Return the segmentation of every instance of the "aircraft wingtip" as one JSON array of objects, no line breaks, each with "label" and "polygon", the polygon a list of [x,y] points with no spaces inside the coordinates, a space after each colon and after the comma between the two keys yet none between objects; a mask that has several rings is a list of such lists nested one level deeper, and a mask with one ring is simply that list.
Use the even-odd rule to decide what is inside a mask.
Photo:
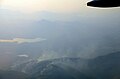
[{"label": "aircraft wingtip", "polygon": [[119,7],[120,6],[120,2],[115,1],[111,1],[99,0],[95,1],[97,0],[93,0],[93,1],[87,3],[87,6],[96,7],[106,8],[113,7]]}]

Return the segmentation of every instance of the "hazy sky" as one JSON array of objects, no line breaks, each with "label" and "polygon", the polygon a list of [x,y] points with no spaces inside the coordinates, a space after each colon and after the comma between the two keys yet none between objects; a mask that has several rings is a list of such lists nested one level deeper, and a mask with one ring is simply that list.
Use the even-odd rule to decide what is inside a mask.
[{"label": "hazy sky", "polygon": [[[107,18],[111,16],[113,17],[119,14],[120,13],[120,9],[118,8],[109,8],[105,9],[101,8],[95,8],[86,6],[87,2],[91,1],[89,0],[0,0],[0,5],[1,3],[0,9],[10,10],[8,12],[0,10],[1,12],[0,17],[3,19],[0,19],[1,20],[1,24],[5,22],[5,24],[9,23],[18,21],[19,22],[23,21],[24,19],[31,20],[39,20],[44,19],[53,21],[56,20],[68,21],[71,20],[78,20],[76,21],[86,19],[88,20],[92,18],[98,19],[98,17],[103,17],[103,16]],[[22,15],[19,13],[23,13]],[[11,10],[11,14],[10,12]],[[44,13],[41,13],[42,12]]]},{"label": "hazy sky", "polygon": [[4,8],[8,8],[12,10],[18,10],[24,12],[30,12],[41,11],[46,10],[44,11],[48,10],[47,11],[64,12],[76,12],[80,10],[81,8],[81,10],[85,9],[86,5],[86,2],[90,0],[3,0],[1,1],[2,3],[2,7]]},{"label": "hazy sky", "polygon": [[42,11],[54,12],[59,13],[64,13],[69,14],[67,13],[71,14],[76,13],[82,16],[83,15],[87,16],[86,15],[86,13],[88,17],[88,14],[98,15],[97,16],[108,14],[107,15],[112,12],[113,12],[113,14],[120,12],[118,8],[113,8],[115,9],[111,8],[107,9],[95,8],[86,6],[86,3],[90,1],[91,0],[1,0],[1,8],[6,9],[7,9],[20,12],[25,13],[36,13]]}]

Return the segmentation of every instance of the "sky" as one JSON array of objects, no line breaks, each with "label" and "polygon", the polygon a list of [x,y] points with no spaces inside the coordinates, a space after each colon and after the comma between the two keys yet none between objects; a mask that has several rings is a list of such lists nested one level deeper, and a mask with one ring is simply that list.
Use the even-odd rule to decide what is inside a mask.
[{"label": "sky", "polygon": [[86,3],[90,1],[91,0],[1,0],[1,6],[2,8],[6,8],[12,10],[17,10],[23,12],[29,12],[27,13],[33,12],[42,11],[46,11],[61,12],[68,12],[66,13],[70,12],[74,12],[85,11],[89,9],[90,9],[90,8],[86,6]]},{"label": "sky", "polygon": [[[57,18],[62,18],[63,20],[67,18],[68,19],[70,20],[72,16],[72,18],[74,17],[75,19],[80,16],[81,17],[88,17],[92,16],[93,17],[100,16],[104,16],[114,14],[116,15],[117,12],[117,15],[120,11],[119,8],[111,8],[107,9],[99,8],[95,8],[86,6],[87,2],[91,1],[89,0],[1,0],[1,1],[0,5],[1,4],[0,8],[3,9],[7,9],[13,11],[17,11],[15,12],[26,14],[31,14],[27,17],[31,17],[31,19],[38,19],[37,16],[38,18],[38,14],[36,13],[43,12],[48,12],[57,13],[58,15],[56,16],[55,14],[53,15],[48,14],[51,16],[53,16]],[[19,17],[18,15],[17,17]],[[79,16],[76,16],[77,15]],[[60,17],[57,17],[58,16]]]},{"label": "sky", "polygon": [[85,9],[86,4],[87,0],[3,0],[0,2],[2,2],[1,4],[3,8],[7,8],[13,10],[17,10],[23,12],[29,12],[27,13],[31,12],[44,11],[48,10],[47,11],[62,12],[78,12],[80,8],[81,10]]},{"label": "sky", "polygon": [[[87,2],[91,1],[89,0],[1,0],[1,1],[0,5],[1,3],[0,9],[6,9],[12,11],[14,11],[20,13],[27,14],[27,16],[25,15],[29,20],[31,16],[31,19],[39,19],[38,14],[42,17],[46,16],[51,19],[51,17],[53,18],[65,20],[76,19],[83,17],[83,18],[85,17],[89,17],[104,16],[114,14],[119,14],[120,11],[119,8],[111,8],[107,9],[99,8],[95,8],[86,6]],[[16,16],[23,19],[27,19],[25,18],[21,18],[24,16]],[[44,12],[49,12],[49,14],[47,15],[45,15],[46,13]],[[8,14],[6,15],[9,15],[8,19],[9,18],[11,18],[10,15]],[[40,15],[40,12],[42,12],[44,13]],[[7,12],[6,13],[2,13],[4,14],[8,13]],[[8,17],[6,16],[4,16],[4,17]],[[2,16],[3,18],[3,14]],[[54,14],[55,13],[57,14]]]}]

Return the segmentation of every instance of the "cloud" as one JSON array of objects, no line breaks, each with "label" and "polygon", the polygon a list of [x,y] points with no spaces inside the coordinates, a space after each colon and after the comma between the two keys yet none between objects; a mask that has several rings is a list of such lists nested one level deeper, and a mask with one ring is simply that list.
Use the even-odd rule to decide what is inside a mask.
[{"label": "cloud", "polygon": [[16,43],[20,44],[25,43],[34,43],[44,41],[47,39],[39,38],[31,39],[19,38],[15,38],[11,40],[0,39],[0,43]]},{"label": "cloud", "polygon": [[21,55],[18,55],[18,57],[23,57],[28,58],[29,56],[25,54]]}]

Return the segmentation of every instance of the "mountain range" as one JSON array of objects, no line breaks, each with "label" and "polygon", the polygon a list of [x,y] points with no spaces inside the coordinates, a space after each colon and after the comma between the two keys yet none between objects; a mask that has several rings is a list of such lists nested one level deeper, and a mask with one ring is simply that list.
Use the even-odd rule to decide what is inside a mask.
[{"label": "mountain range", "polygon": [[23,64],[18,65],[13,68],[15,70],[17,70],[28,74],[34,79],[118,79],[120,78],[119,74],[120,76],[120,61],[119,63],[120,57],[120,52],[117,52],[103,56],[98,57],[93,59],[87,59],[75,58],[71,58],[67,57],[54,59],[46,60],[38,62],[39,61],[31,61],[30,63],[30,61]]}]

